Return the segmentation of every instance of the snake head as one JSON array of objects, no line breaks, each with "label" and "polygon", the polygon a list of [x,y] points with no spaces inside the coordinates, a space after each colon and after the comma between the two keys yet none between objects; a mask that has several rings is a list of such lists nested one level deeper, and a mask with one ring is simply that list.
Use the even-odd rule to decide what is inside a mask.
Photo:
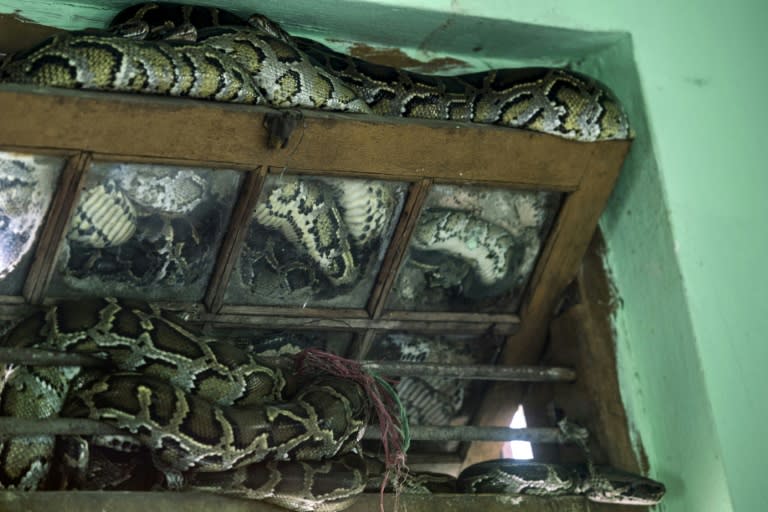
[{"label": "snake head", "polygon": [[666,491],[665,485],[660,482],[634,474],[611,468],[597,468],[597,482],[593,482],[590,490],[586,493],[589,500],[594,502],[626,505],[649,506],[659,504]]}]

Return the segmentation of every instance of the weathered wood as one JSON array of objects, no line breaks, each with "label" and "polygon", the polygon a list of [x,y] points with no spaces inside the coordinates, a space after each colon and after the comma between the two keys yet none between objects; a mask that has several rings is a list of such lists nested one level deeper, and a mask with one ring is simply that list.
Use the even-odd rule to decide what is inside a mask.
[{"label": "weathered wood", "polygon": [[239,257],[252,217],[253,211],[266,179],[267,170],[264,166],[257,170],[246,173],[237,202],[234,208],[228,225],[228,229],[224,237],[211,278],[209,282],[204,301],[208,310],[215,313],[221,309],[232,272]]},{"label": "weathered wood", "polygon": [[[261,502],[230,498],[205,493],[185,492],[137,492],[63,491],[33,492],[0,491],[0,509],[7,512],[49,512],[53,507],[60,512],[94,512],[108,510],[112,512],[142,512],[168,510],[179,512],[198,512],[202,510],[215,510],[221,512],[286,512],[283,508]],[[383,501],[384,511],[432,512],[438,510],[446,512],[508,512],[512,510],[519,512],[638,512],[637,507],[596,504],[579,497],[540,498],[532,496],[448,494],[423,495],[419,494],[403,494],[398,497],[398,507],[395,507],[394,496],[386,494]],[[376,492],[359,496],[347,512],[368,512],[380,510],[381,498]]]},{"label": "weathered wood", "polygon": [[412,184],[397,225],[372,291],[367,307],[369,314],[374,318],[379,318],[383,312],[400,267],[407,252],[408,245],[432,183],[430,179],[424,179],[416,183]]},{"label": "weathered wood", "polygon": [[257,164],[300,171],[321,170],[343,174],[413,181],[428,177],[447,182],[474,182],[532,189],[573,190],[578,187],[597,144],[586,144],[516,129],[460,123],[417,120],[308,111],[302,111],[304,118],[285,149],[274,150],[268,147],[263,123],[265,114],[275,111],[269,108],[242,106],[185,99],[24,87],[3,83],[0,87],[0,112],[14,123],[0,123],[0,145],[86,150],[95,154],[170,159],[200,165],[224,166],[233,165],[253,166]]},{"label": "weathered wood", "polygon": [[348,355],[349,358],[356,360],[361,360],[366,358],[373,345],[376,338],[379,333],[374,329],[367,329],[362,335],[358,335],[356,340],[353,343]]},{"label": "weathered wood", "polygon": [[[316,318],[332,319],[347,318],[356,318],[363,319],[368,318],[367,313],[361,309],[341,308],[337,309],[323,308],[313,308],[309,307],[305,308],[282,306],[263,306],[241,305],[224,305],[220,311],[221,316],[231,317],[238,316],[264,316],[287,317]],[[209,316],[209,320],[216,321],[214,317]]]},{"label": "weathered wood", "polygon": [[520,319],[518,315],[501,313],[496,314],[492,313],[478,313],[472,312],[468,313],[454,312],[435,312],[395,311],[382,313],[381,318],[388,320],[419,321],[448,321],[487,322],[519,323]]},{"label": "weathered wood", "polygon": [[54,272],[56,260],[62,242],[66,235],[70,220],[76,209],[85,178],[92,156],[88,153],[79,153],[68,160],[60,176],[58,184],[44,221],[32,264],[26,278],[22,294],[28,302],[35,304],[40,303]]}]

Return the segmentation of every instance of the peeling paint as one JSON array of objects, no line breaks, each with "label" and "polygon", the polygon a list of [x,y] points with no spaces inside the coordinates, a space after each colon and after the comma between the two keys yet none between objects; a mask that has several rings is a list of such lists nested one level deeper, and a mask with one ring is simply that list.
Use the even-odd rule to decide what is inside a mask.
[{"label": "peeling paint", "polygon": [[24,18],[16,14],[0,14],[0,55],[12,53],[31,46],[60,31],[59,29],[45,26],[30,22]]},{"label": "peeling paint", "polygon": [[376,48],[363,43],[353,43],[349,49],[349,52],[352,56],[379,64],[395,67],[405,68],[424,73],[433,73],[450,71],[460,68],[466,68],[470,66],[468,62],[458,59],[450,57],[439,57],[424,61],[415,58],[408,55],[399,48]]}]

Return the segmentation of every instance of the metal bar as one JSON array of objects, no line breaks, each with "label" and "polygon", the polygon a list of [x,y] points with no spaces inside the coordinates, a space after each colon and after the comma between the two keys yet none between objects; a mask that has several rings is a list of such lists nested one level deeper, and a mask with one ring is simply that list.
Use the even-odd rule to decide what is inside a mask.
[{"label": "metal bar", "polygon": [[60,352],[56,351],[32,348],[18,348],[0,347],[0,364],[12,364],[38,366],[70,366],[99,367],[108,366],[108,361],[84,354]]},{"label": "metal bar", "polygon": [[[560,430],[556,428],[535,428],[515,429],[504,427],[450,426],[441,427],[434,426],[412,426],[410,430],[411,440],[434,441],[510,441],[514,440],[538,443],[564,443]],[[52,418],[39,420],[10,417],[0,417],[0,437],[31,435],[130,435],[125,432],[104,423],[88,419],[64,418]],[[367,426],[364,439],[380,439],[380,429],[375,426]]]},{"label": "metal bar", "polygon": [[[514,381],[535,382],[574,381],[577,376],[572,369],[556,367],[476,365],[457,365],[395,361],[361,361],[364,369],[388,376],[420,376],[441,377],[470,380]],[[32,348],[16,348],[0,347],[0,364],[14,364],[40,366],[108,366],[107,361],[89,355]]]},{"label": "metal bar", "polygon": [[[425,426],[415,425],[410,427],[410,439],[416,441],[492,441],[496,442],[517,441],[526,441],[536,443],[549,443],[562,444],[566,442],[563,438],[559,429],[555,428],[522,428],[518,429],[503,427],[455,426]],[[380,429],[375,426],[368,426],[365,431],[364,439],[380,440]]]},{"label": "metal bar", "polygon": [[362,364],[365,369],[383,375],[397,376],[446,377],[458,379],[537,382],[566,381],[573,381],[576,377],[575,371],[569,368],[534,366],[507,366],[485,365],[456,365],[431,363],[394,361],[363,361]]}]

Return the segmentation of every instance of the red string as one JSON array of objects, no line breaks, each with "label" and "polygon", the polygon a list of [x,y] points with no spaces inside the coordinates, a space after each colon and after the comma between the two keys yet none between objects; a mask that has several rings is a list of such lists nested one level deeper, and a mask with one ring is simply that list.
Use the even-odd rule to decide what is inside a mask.
[{"label": "red string", "polygon": [[381,488],[382,499],[381,508],[383,512],[383,493],[391,475],[395,483],[396,495],[401,476],[406,469],[405,441],[402,436],[403,426],[401,422],[400,408],[394,397],[368,372],[363,368],[360,362],[343,358],[314,348],[308,348],[296,355],[296,366],[299,374],[309,371],[318,371],[342,378],[352,380],[362,387],[369,399],[378,419],[386,469]]}]

